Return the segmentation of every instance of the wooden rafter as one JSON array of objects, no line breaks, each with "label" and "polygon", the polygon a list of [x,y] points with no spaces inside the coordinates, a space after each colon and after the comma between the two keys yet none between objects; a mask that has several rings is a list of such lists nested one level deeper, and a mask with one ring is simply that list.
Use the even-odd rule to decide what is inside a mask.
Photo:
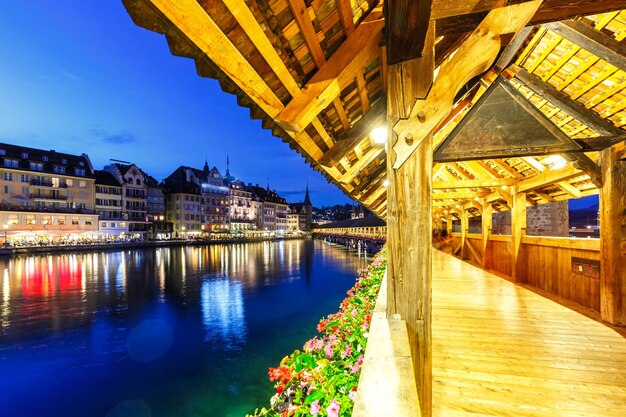
[{"label": "wooden rafter", "polygon": [[626,47],[618,41],[602,32],[595,30],[593,26],[586,24],[582,21],[566,20],[566,21],[544,24],[543,26],[549,30],[567,39],[581,48],[590,52],[614,66],[626,72]]},{"label": "wooden rafter", "polygon": [[318,114],[332,103],[340,95],[342,88],[353,82],[357,74],[362,71],[364,67],[378,57],[378,43],[384,23],[379,9],[374,9],[349,37],[315,74],[307,84],[288,104],[274,120],[287,131],[296,132],[302,132]]},{"label": "wooden rafter", "polygon": [[[591,15],[624,9],[626,8],[626,0],[544,0],[542,5],[530,20],[529,25],[533,25],[575,18],[575,17]],[[506,2],[496,0],[488,1],[465,1],[441,0],[456,4],[448,7],[446,14],[441,13],[432,15],[431,18],[436,20],[439,33],[443,35],[468,32],[474,30],[490,10],[496,7],[495,2],[501,5]],[[468,5],[474,6],[470,14],[456,13],[453,7],[467,9]],[[433,7],[433,13],[438,13],[439,7]]]},{"label": "wooden rafter", "polygon": [[585,175],[586,174],[573,166],[573,165],[569,164],[559,170],[546,171],[530,178],[520,182],[517,186],[517,192],[525,192],[546,186],[547,185],[556,183]]},{"label": "wooden rafter", "polygon": [[384,101],[381,100],[373,106],[369,112],[362,118],[339,140],[335,144],[318,162],[325,166],[334,166],[368,136],[374,128],[384,126],[386,121],[386,109]]},{"label": "wooden rafter", "polygon": [[515,76],[525,86],[537,94],[541,96],[558,108],[586,125],[601,135],[617,135],[624,132],[615,126],[610,122],[602,118],[596,113],[587,109],[580,103],[570,98],[564,93],[555,89],[553,86],[544,82],[536,76],[527,72],[525,69],[519,69]]}]

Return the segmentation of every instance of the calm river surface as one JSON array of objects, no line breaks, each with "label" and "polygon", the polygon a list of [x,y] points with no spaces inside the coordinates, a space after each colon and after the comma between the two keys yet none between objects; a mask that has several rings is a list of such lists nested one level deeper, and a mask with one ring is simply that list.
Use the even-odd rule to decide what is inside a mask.
[{"label": "calm river surface", "polygon": [[317,241],[290,241],[110,252],[66,254],[0,259],[0,415],[9,417],[36,416],[90,417],[205,416],[227,417],[241,416],[266,403],[273,392],[272,385],[267,379],[267,369],[315,334],[315,326],[321,316],[336,311],[347,290],[353,285],[357,270],[366,266],[367,260],[341,248]]}]

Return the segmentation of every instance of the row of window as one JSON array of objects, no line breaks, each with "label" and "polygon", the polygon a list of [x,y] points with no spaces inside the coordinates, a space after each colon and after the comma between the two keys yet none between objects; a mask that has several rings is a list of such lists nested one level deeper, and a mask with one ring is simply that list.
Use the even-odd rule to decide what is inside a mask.
[{"label": "row of window", "polygon": [[[21,155],[22,159],[28,159],[30,155],[26,152],[22,152]],[[47,155],[43,155],[42,157],[42,161],[47,162],[49,161],[49,157]],[[6,150],[2,149],[0,149],[0,155],[4,156],[5,154],[6,156]],[[67,159],[64,158],[60,160],[63,165],[67,164]],[[80,166],[84,166],[84,162],[80,160],[79,164]]]},{"label": "row of window", "polygon": [[49,226],[54,225],[61,226],[70,224],[75,226],[80,225],[89,226],[93,225],[92,218],[69,217],[65,216],[41,215],[34,215],[26,214],[28,215],[9,214],[6,223],[9,227],[22,224],[29,225],[36,225]]},{"label": "row of window", "polygon": [[[17,181],[25,183],[30,183],[34,185],[48,186],[56,188],[64,187],[74,187],[74,180],[70,179],[61,179],[57,177],[45,177],[37,175],[32,177],[27,174],[14,174],[10,172],[3,172],[3,180],[8,182]],[[87,187],[87,181],[81,180],[76,183],[79,187],[83,188]]]},{"label": "row of window", "polygon": [[[11,159],[5,158],[3,163],[5,167],[12,168],[19,168],[19,160],[15,159]],[[37,162],[29,162],[29,169],[36,171],[43,171],[43,163]],[[53,168],[53,172],[62,174],[66,174],[66,167],[62,166],[54,165]],[[74,168],[74,175],[81,176],[85,176],[87,171],[83,168]]]},{"label": "row of window", "polygon": [[116,227],[125,228],[127,223],[123,222],[118,223],[114,222],[108,222],[110,223],[104,222],[100,222],[101,228],[118,228]]}]

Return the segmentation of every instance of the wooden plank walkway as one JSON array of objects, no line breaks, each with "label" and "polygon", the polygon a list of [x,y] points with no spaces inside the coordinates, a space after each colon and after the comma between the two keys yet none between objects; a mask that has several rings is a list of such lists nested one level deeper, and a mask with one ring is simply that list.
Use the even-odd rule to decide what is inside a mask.
[{"label": "wooden plank walkway", "polygon": [[436,250],[433,254],[433,417],[528,416],[586,416],[590,417],[611,416],[626,417],[626,338],[610,328],[544,297]]}]

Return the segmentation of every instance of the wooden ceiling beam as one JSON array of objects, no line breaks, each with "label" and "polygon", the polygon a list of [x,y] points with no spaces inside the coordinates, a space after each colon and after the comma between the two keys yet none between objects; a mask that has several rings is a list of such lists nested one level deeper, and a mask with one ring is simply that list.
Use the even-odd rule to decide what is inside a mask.
[{"label": "wooden ceiling beam", "polygon": [[319,163],[325,166],[335,166],[351,151],[365,139],[371,132],[374,128],[386,125],[386,109],[384,100],[380,100],[371,108],[369,112],[356,123],[349,131],[344,134],[342,138],[337,140],[333,147],[329,149],[319,161]]},{"label": "wooden ceiling beam", "polygon": [[384,148],[371,148],[370,151],[350,167],[348,171],[337,180],[342,183],[347,184],[351,182],[359,173],[363,169],[367,166],[384,152]]},{"label": "wooden ceiling beam", "polygon": [[311,56],[317,67],[321,68],[326,61],[324,54],[318,39],[317,34],[314,28],[311,20],[304,0],[286,0],[294,17],[294,18]]},{"label": "wooden ceiling beam", "polygon": [[587,109],[579,102],[571,99],[568,95],[558,90],[551,85],[542,81],[541,79],[522,68],[518,70],[515,76],[521,83],[535,93],[539,95],[561,110],[589,127],[600,135],[617,135],[622,134],[625,132],[615,126],[611,122],[601,118],[598,114],[591,110]]},{"label": "wooden ceiling beam", "polygon": [[582,176],[586,174],[573,166],[572,164],[569,164],[559,170],[546,171],[528,179],[520,182],[517,187],[517,192],[525,192],[544,187],[544,186],[569,180],[573,178]]},{"label": "wooden ceiling beam", "polygon": [[517,179],[507,178],[503,178],[499,179],[482,179],[472,180],[450,181],[433,181],[433,189],[448,189],[471,188],[486,188],[507,186],[511,186],[517,183]]},{"label": "wooden ceiling beam", "polygon": [[430,27],[432,0],[386,0],[385,4],[386,18],[387,16],[386,35],[387,35],[386,44],[388,48],[388,64],[392,65],[418,58],[421,58],[426,42],[427,34]]},{"label": "wooden ceiling beam", "polygon": [[337,0],[337,3],[340,20],[344,29],[347,37],[355,30],[353,12],[350,0]]},{"label": "wooden ceiling beam", "polygon": [[[626,8],[626,0],[544,0],[542,5],[530,20],[528,25],[534,25],[574,18],[581,16],[586,16],[620,10]],[[437,16],[436,23],[439,35],[445,35],[462,33],[474,30],[480,23],[492,8],[487,1],[478,0],[478,4],[482,6],[482,10],[477,8],[473,10],[471,14],[451,14],[451,12],[446,16],[441,13]],[[463,4],[471,2],[461,1],[457,1],[459,8],[467,7]],[[433,8],[433,14],[438,12]],[[476,3],[475,0],[470,3]]]},{"label": "wooden ceiling beam", "polygon": [[547,29],[567,39],[576,45],[616,67],[626,72],[626,46],[615,39],[595,29],[591,26],[579,20],[567,20],[560,22],[549,23],[542,25]]},{"label": "wooden ceiling beam", "polygon": [[384,24],[380,8],[375,8],[348,38],[315,74],[305,86],[274,119],[283,129],[293,132],[302,132],[318,114],[332,103],[340,95],[343,88],[353,82],[357,73],[362,72],[363,68],[378,57],[378,44]]},{"label": "wooden ceiling beam", "polygon": [[506,69],[511,63],[520,50],[524,45],[529,36],[533,33],[534,29],[532,26],[527,26],[520,30],[520,31],[510,44],[506,46],[506,47],[496,62],[495,67],[496,72],[500,73]]},{"label": "wooden ceiling beam", "polygon": [[382,164],[371,172],[367,177],[363,178],[359,178],[360,182],[358,186],[355,187],[353,191],[355,197],[360,198],[373,186],[379,182],[381,186],[386,178],[386,164]]},{"label": "wooden ceiling beam", "polygon": [[486,192],[458,191],[453,192],[442,192],[432,193],[433,200],[447,200],[452,199],[454,200],[467,199],[481,198],[491,193]]}]

